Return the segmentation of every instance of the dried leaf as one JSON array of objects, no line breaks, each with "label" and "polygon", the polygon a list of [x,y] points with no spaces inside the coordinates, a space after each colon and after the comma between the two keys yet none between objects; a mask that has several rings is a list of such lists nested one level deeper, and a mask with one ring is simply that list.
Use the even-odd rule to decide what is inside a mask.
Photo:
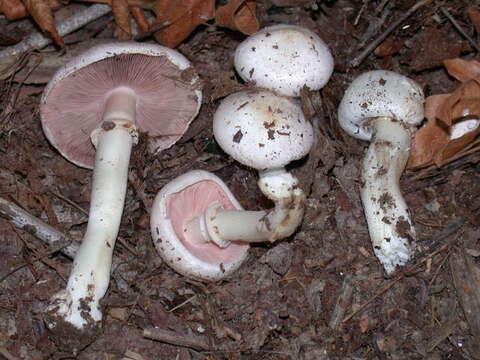
[{"label": "dried leaf", "polygon": [[[8,20],[16,20],[28,16],[27,10],[25,6],[21,0],[0,0],[0,13],[3,13]],[[60,5],[57,0],[48,0],[47,2],[50,8],[54,9],[59,7]]]},{"label": "dried leaf", "polygon": [[150,25],[146,16],[144,12],[140,7],[134,6],[129,6],[129,9],[131,14],[135,20],[137,24],[140,31],[140,32],[144,33],[148,31],[150,27]]},{"label": "dried leaf", "polygon": [[255,15],[256,3],[252,0],[230,0],[227,4],[218,8],[215,16],[217,25],[239,31],[245,34],[250,35],[258,31],[259,29],[259,24]]},{"label": "dried leaf", "polygon": [[131,39],[130,17],[130,13],[127,0],[112,0],[112,5],[111,3],[112,10],[117,28],[117,38],[120,40],[127,40]]},{"label": "dried leaf", "polygon": [[8,20],[14,20],[22,18],[28,15],[26,8],[20,0],[0,0],[0,13],[3,13]]},{"label": "dried leaf", "polygon": [[163,45],[171,48],[175,47],[179,44],[199,25],[204,23],[214,17],[214,12],[215,0],[157,0],[152,9],[156,15],[158,23],[171,23],[171,25],[155,33],[154,35],[157,41]]},{"label": "dried leaf", "polygon": [[52,12],[48,0],[22,0],[26,8],[35,21],[42,30],[50,35],[55,44],[64,48],[64,44],[63,40],[58,33],[55,24]]},{"label": "dried leaf", "polygon": [[467,13],[478,35],[479,33],[480,35],[480,9],[475,7],[470,7],[469,9],[468,7]]},{"label": "dried leaf", "polygon": [[442,126],[439,123],[437,115],[442,103],[451,95],[447,94],[428,96],[425,103],[425,115],[428,121],[425,125],[417,131],[413,140],[411,147],[408,165],[409,168],[415,168],[427,166],[432,164],[434,155],[448,143],[449,136],[448,127]]},{"label": "dried leaf", "polygon": [[444,65],[450,75],[463,82],[470,80],[476,77],[480,76],[480,62],[474,60],[468,61],[458,58],[453,59],[449,59],[444,61]]},{"label": "dried leaf", "polygon": [[447,162],[453,157],[461,153],[480,133],[480,127],[456,139],[451,139],[450,134],[453,125],[459,122],[474,118],[480,118],[480,83],[476,80],[471,80],[461,84],[452,94],[433,95],[427,98],[425,106],[425,115],[428,121],[421,129],[416,132],[411,148],[408,166],[410,168],[415,168],[427,166],[434,163],[439,167]]},{"label": "dried leaf", "polygon": [[400,40],[396,37],[392,35],[392,36],[389,37],[384,41],[375,49],[374,54],[379,57],[383,57],[395,54],[397,52],[403,47],[404,41]]}]

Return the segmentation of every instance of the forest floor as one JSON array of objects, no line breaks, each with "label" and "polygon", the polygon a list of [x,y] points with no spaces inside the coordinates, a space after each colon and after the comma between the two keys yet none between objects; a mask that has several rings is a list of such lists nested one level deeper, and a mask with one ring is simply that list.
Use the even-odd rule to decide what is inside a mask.
[{"label": "forest floor", "polygon": [[[335,60],[335,73],[320,94],[310,94],[316,114],[313,120],[318,132],[318,143],[307,158],[290,166],[308,197],[304,222],[294,235],[277,243],[252,245],[247,261],[228,279],[215,283],[201,283],[179,275],[163,262],[153,246],[149,228],[149,210],[156,193],[169,181],[191,169],[210,170],[225,181],[245,209],[265,209],[271,206],[258,189],[256,172],[232,160],[220,150],[212,135],[212,115],[222,97],[245,86],[233,70],[233,52],[245,36],[238,32],[214,26],[199,26],[177,49],[193,62],[204,83],[203,106],[185,135],[174,146],[153,157],[143,146],[134,147],[125,209],[116,247],[109,289],[102,303],[104,316],[102,333],[93,343],[75,355],[57,348],[44,324],[43,314],[51,295],[63,288],[73,262],[26,231],[17,229],[5,218],[0,221],[0,358],[13,359],[232,359],[480,359],[480,152],[475,152],[439,168],[434,166],[404,172],[400,186],[410,208],[423,253],[389,278],[373,253],[359,193],[361,157],[369,143],[350,138],[338,127],[336,110],[348,84],[362,72],[374,69],[394,70],[419,82],[427,95],[449,93],[460,84],[448,75],[441,61],[452,58],[476,59],[476,50],[454,25],[458,25],[478,43],[480,37],[466,13],[471,1],[431,1],[418,8],[388,34],[391,47],[387,51],[368,54],[355,68],[351,62],[415,5],[415,0],[357,1],[258,0],[256,13],[261,27],[279,23],[297,24],[313,30],[329,45]],[[69,163],[46,141],[40,122],[39,101],[44,87],[58,65],[44,64],[53,55],[61,64],[65,55],[51,47],[30,54],[14,74],[0,81],[0,194],[74,239],[81,239],[87,222],[92,172]],[[109,14],[64,37],[68,52],[87,48],[100,39],[114,39],[113,17]],[[26,36],[35,26],[29,18],[12,22],[0,17],[0,45],[6,47]],[[143,329],[157,327],[170,331],[175,339],[169,343],[144,338]],[[83,5],[71,2],[72,11]]]}]

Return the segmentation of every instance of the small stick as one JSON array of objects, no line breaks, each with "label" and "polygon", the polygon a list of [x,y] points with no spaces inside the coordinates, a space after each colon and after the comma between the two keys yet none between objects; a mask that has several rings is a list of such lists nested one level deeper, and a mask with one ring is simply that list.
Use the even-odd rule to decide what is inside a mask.
[{"label": "small stick", "polygon": [[[95,4],[77,13],[56,25],[57,30],[60,36],[64,36],[74,31],[79,29],[90,22],[99,18],[105,15],[111,11],[110,5],[99,4]],[[0,59],[2,58],[21,55],[23,53],[32,49],[41,49],[52,43],[52,39],[43,35],[41,32],[35,32],[17,44],[0,51]]]},{"label": "small stick", "polygon": [[435,0],[422,0],[415,4],[398,19],[393,23],[381,34],[366,47],[361,53],[351,60],[350,64],[352,67],[356,67],[360,65],[367,56],[383,41],[403,22],[409,17],[417,10],[421,7],[428,4]]},{"label": "small stick", "polygon": [[154,340],[174,345],[190,348],[200,351],[205,350],[209,350],[210,348],[204,338],[199,336],[193,335],[185,335],[175,332],[163,329],[157,328],[146,328],[143,332],[143,337]]},{"label": "small stick", "polygon": [[79,247],[78,243],[70,242],[64,234],[26,211],[12,202],[0,197],[0,215],[8,220],[16,227],[29,233],[43,241],[51,246],[60,248],[60,252],[66,256],[73,259]]},{"label": "small stick", "polygon": [[480,48],[475,42],[460,26],[451,15],[446,8],[440,7],[440,9],[442,12],[452,24],[455,28],[470,44],[477,52],[480,52]]}]

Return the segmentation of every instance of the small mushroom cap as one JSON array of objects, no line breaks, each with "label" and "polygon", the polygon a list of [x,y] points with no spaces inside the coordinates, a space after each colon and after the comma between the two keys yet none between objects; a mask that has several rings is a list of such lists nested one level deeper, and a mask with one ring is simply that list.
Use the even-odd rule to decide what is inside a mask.
[{"label": "small mushroom cap", "polygon": [[215,243],[195,244],[185,237],[184,224],[203,213],[212,202],[220,202],[225,209],[235,209],[242,210],[241,206],[227,187],[220,178],[206,171],[200,170],[194,170],[177,177],[162,188],[155,198],[151,214],[151,233],[157,250],[167,264],[180,273],[188,277],[205,280],[218,280],[231,274],[240,266],[247,256],[249,244],[233,242],[226,248],[220,248]]},{"label": "small mushroom cap", "polygon": [[199,78],[187,59],[177,51],[157,45],[131,42],[118,42],[95,46],[66,64],[58,70],[45,89],[41,100],[40,111],[44,133],[50,142],[65,158],[82,167],[92,168],[94,163],[95,150],[90,140],[90,133],[101,124],[106,99],[112,90],[121,87],[130,88],[136,95],[136,125],[139,130],[158,140],[156,145],[164,149],[174,144],[183,134],[199,110],[201,103],[201,88]]},{"label": "small mushroom cap", "polygon": [[309,151],[313,143],[313,130],[311,125],[305,118],[298,102],[294,99],[276,95],[267,91],[242,91],[230,95],[223,100],[214,115],[213,128],[215,139],[225,152],[244,165],[260,170],[272,169],[282,167],[294,160],[304,157]]},{"label": "small mushroom cap", "polygon": [[305,85],[312,90],[317,90],[323,87],[328,81],[333,71],[334,64],[333,58],[327,45],[316,34],[309,30],[301,27],[292,25],[281,24],[264,28],[242,42],[236,49],[234,61],[236,70],[243,79],[248,82],[254,82],[257,86],[274,90],[286,96],[300,96],[300,91]]},{"label": "small mushroom cap", "polygon": [[366,140],[370,140],[372,135],[368,126],[364,126],[369,118],[376,117],[392,117],[399,121],[412,125],[417,125],[424,119],[424,95],[422,89],[416,82],[409,78],[391,71],[379,70],[367,72],[362,74],[353,81],[347,89],[339,106],[338,115],[338,120],[342,128],[350,135],[359,139]]}]

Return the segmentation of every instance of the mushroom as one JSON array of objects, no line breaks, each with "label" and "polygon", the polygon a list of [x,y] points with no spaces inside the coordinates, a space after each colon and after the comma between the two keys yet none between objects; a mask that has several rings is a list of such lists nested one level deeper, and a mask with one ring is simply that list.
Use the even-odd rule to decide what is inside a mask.
[{"label": "mushroom", "polygon": [[[156,45],[128,42],[119,42],[94,47],[60,68],[46,87],[41,100],[40,108],[43,130],[50,143],[66,158],[79,166],[94,169],[88,226],[80,248],[75,257],[66,288],[53,296],[51,303],[47,310],[47,326],[61,333],[66,326],[72,331],[79,330],[83,337],[94,336],[100,326],[102,315],[99,303],[108,288],[113,249],[118,232],[125,199],[129,161],[132,146],[137,143],[139,131],[157,139],[157,146],[163,149],[173,145],[182,135],[198,112],[201,102],[201,94],[199,78],[186,58],[174,50]],[[72,341],[78,341],[74,336],[70,336]]]},{"label": "mushroom", "polygon": [[224,248],[218,246],[214,243],[203,241],[199,234],[191,233],[192,225],[199,221],[211,204],[217,204],[227,210],[242,210],[241,206],[228,188],[220,178],[206,171],[200,170],[195,170],[186,173],[176,178],[163,187],[155,197],[151,213],[151,231],[155,246],[165,262],[180,273],[186,276],[204,280],[217,280],[229,275],[237,269],[246,257],[249,248],[248,244],[235,242]]},{"label": "mushroom", "polygon": [[341,127],[350,135],[359,139],[372,141],[363,160],[361,196],[374,251],[389,276],[398,266],[402,266],[412,257],[417,247],[415,240],[416,236],[408,208],[400,192],[399,180],[408,159],[412,134],[424,116],[424,95],[419,85],[411,79],[391,71],[378,70],[364,73],[354,80],[346,91],[339,107],[338,118]]},{"label": "mushroom", "polygon": [[[285,170],[285,165],[308,154],[313,142],[313,128],[305,119],[300,106],[296,100],[264,91],[242,91],[226,97],[221,103],[214,115],[213,125],[215,138],[224,151],[242,164],[259,170],[259,188],[274,204],[274,209],[267,211],[244,211],[220,180],[215,180],[217,188],[222,190],[224,199],[229,199],[229,204],[212,195],[213,191],[202,185],[207,177],[205,173],[182,176],[168,184],[156,197],[151,220],[151,230],[158,252],[169,262],[172,267],[184,275],[207,280],[216,280],[231,274],[243,261],[250,242],[274,241],[290,236],[301,222],[304,210],[305,195],[298,185],[298,180]],[[192,203],[199,211],[194,212],[173,212],[174,200],[181,192],[183,199],[177,201],[182,204]],[[186,189],[191,193],[182,193]],[[213,179],[211,174],[208,179]]]},{"label": "mushroom", "polygon": [[280,24],[264,28],[246,39],[237,47],[234,58],[235,68],[243,80],[249,82],[254,82],[256,86],[271,89],[283,95],[296,97],[300,96],[300,91],[305,85],[311,90],[319,90],[327,83],[333,71],[333,58],[326,44],[313,32],[305,28],[293,25]]}]

